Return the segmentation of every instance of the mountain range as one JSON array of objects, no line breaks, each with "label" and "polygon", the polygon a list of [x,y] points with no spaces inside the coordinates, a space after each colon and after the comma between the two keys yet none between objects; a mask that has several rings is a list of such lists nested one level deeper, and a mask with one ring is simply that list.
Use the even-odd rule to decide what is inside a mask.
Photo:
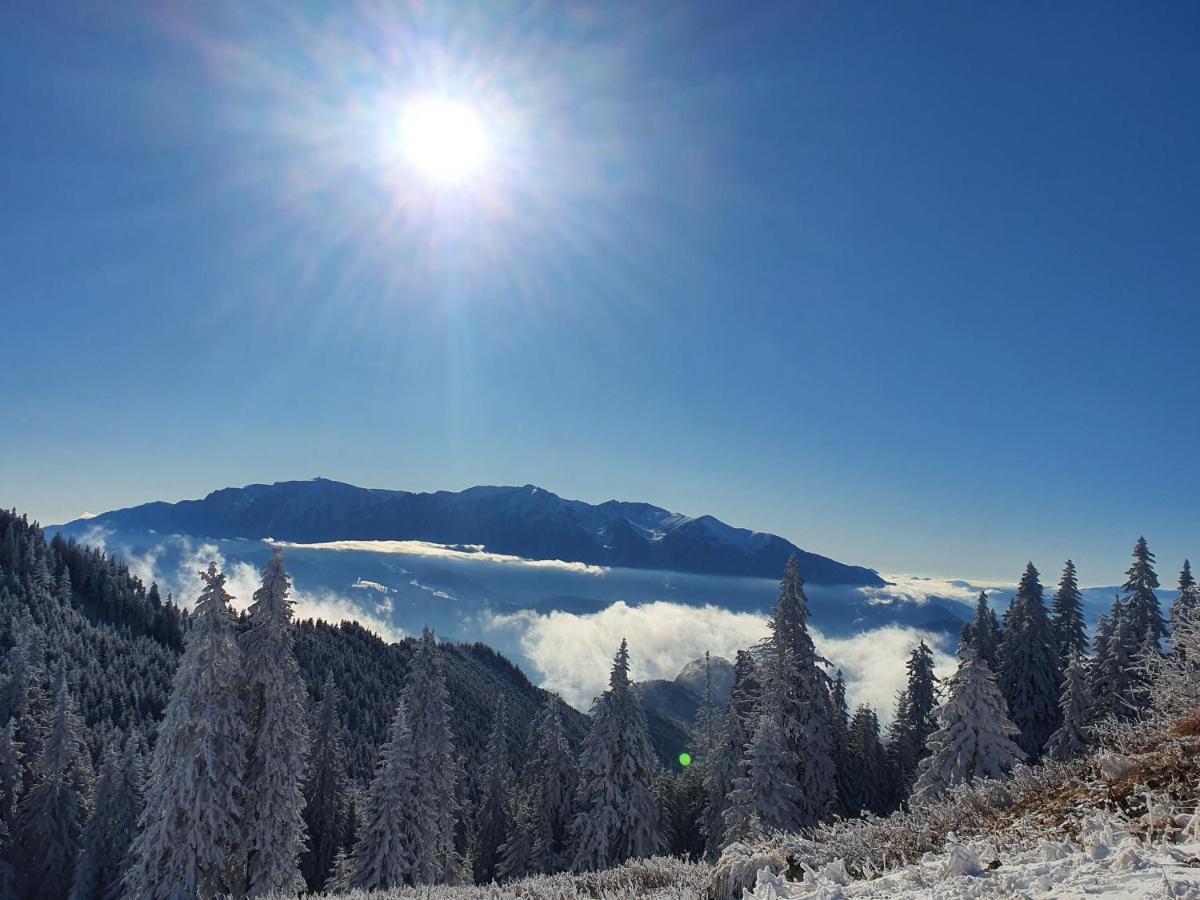
[{"label": "mountain range", "polygon": [[410,540],[452,545],[480,545],[492,553],[617,567],[665,570],[696,574],[779,578],[790,555],[797,554],[806,580],[814,584],[877,587],[886,584],[875,571],[808,552],[780,536],[731,526],[709,515],[690,517],[642,502],[609,501],[598,504],[566,499],[536,486],[479,486],[460,491],[415,492],[365,488],[322,478],[220,489],[199,500],[148,503],[70,522],[67,527],[96,524],[121,530],[222,538],[273,539],[305,544],[342,540]]}]

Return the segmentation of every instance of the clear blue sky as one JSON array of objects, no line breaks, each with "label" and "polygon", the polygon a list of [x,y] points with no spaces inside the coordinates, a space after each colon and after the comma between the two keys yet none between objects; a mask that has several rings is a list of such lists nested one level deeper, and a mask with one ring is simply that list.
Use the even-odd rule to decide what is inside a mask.
[{"label": "clear blue sky", "polygon": [[[488,5],[492,11],[455,15],[436,1],[409,15],[377,3],[247,4],[67,4],[11,0],[0,6],[0,300],[4,358],[0,499],[50,522],[137,502],[198,496],[220,486],[321,475],[372,486],[425,489],[532,482],[581,500],[637,499],[783,534],[816,551],[886,570],[1015,579],[1030,557],[1052,578],[1070,553],[1087,583],[1113,583],[1142,531],[1171,579],[1185,553],[1200,557],[1200,353],[1200,5],[1193,3],[867,3]],[[466,188],[436,187],[407,167],[394,138],[396,110],[419,91],[445,94],[476,108],[493,139],[491,168]]]}]

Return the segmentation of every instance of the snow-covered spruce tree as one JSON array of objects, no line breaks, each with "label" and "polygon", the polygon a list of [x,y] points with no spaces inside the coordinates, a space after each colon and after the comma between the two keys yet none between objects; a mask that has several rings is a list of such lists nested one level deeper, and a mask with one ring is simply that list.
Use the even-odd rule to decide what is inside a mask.
[{"label": "snow-covered spruce tree", "polygon": [[939,679],[935,676],[933,656],[929,647],[922,641],[913,650],[906,664],[907,674],[907,685],[898,698],[896,714],[891,727],[888,754],[895,779],[892,805],[897,805],[908,796],[917,776],[919,763],[926,755],[928,738],[937,728],[936,710]]},{"label": "snow-covered spruce tree", "polygon": [[922,763],[913,794],[916,801],[936,799],[950,787],[982,778],[999,778],[1026,756],[1012,738],[1019,733],[1018,727],[1007,717],[1004,699],[990,669],[969,647],[964,654],[956,673],[946,684],[947,700],[938,711],[939,729],[929,737],[930,754]]},{"label": "snow-covered spruce tree", "polygon": [[523,878],[536,873],[534,859],[537,823],[534,818],[534,799],[528,792],[517,790],[511,798],[511,821],[508,838],[499,851],[495,877],[497,881],[505,882]]},{"label": "snow-covered spruce tree", "polygon": [[1068,760],[1080,755],[1090,749],[1091,743],[1087,730],[1092,718],[1092,699],[1089,684],[1090,676],[1087,659],[1076,651],[1070,659],[1064,678],[1064,687],[1060,703],[1062,724],[1051,737],[1046,748],[1047,755],[1058,760]]},{"label": "snow-covered spruce tree", "polygon": [[769,621],[770,678],[775,682],[764,686],[763,696],[771,695],[769,712],[775,717],[798,769],[794,782],[799,790],[795,806],[798,818],[786,826],[793,829],[815,824],[835,811],[837,804],[836,770],[832,755],[833,723],[834,716],[828,677],[822,667],[807,627],[809,612],[797,557],[791,556],[780,587],[780,594]]},{"label": "snow-covered spruce tree", "polygon": [[246,892],[252,897],[281,893],[297,893],[305,887],[297,862],[304,843],[303,784],[308,738],[306,722],[307,695],[293,651],[292,602],[289,596],[290,582],[284,568],[282,551],[276,547],[262,572],[262,582],[248,610],[249,628],[240,636],[245,686],[245,719],[248,735],[244,782],[247,801],[242,823],[243,851],[246,856]]},{"label": "snow-covered spruce tree", "polygon": [[880,814],[885,812],[890,806],[892,795],[887,759],[880,737],[880,728],[876,712],[868,705],[859,705],[849,727],[847,748],[848,768],[850,775],[850,794],[848,798],[848,808],[851,815],[858,815],[864,811]]},{"label": "snow-covered spruce tree", "polygon": [[[1134,658],[1138,650],[1133,640],[1133,627],[1130,612],[1119,597],[1114,603],[1111,614],[1103,630],[1097,629],[1097,644],[1099,652],[1092,665],[1093,719],[1110,718],[1131,719],[1141,704],[1137,694],[1138,683],[1134,670]],[[1106,638],[1101,648],[1099,641]]]},{"label": "snow-covered spruce tree", "polygon": [[658,809],[653,796],[653,782],[659,767],[649,736],[646,716],[640,699],[632,688],[629,677],[629,656],[627,642],[623,639],[612,666],[609,687],[596,702],[592,714],[592,724],[579,754],[580,784],[578,810],[573,827],[574,869],[584,871],[610,868],[628,860],[652,856],[661,846]]},{"label": "snow-covered spruce tree", "polygon": [[[1185,559],[1179,576],[1178,589],[1178,596],[1172,604],[1170,611],[1170,624],[1172,635],[1177,630],[1180,624],[1191,611],[1200,608],[1200,588],[1197,584],[1191,570],[1190,561]],[[1173,642],[1177,653],[1179,649],[1177,642]]]},{"label": "snow-covered spruce tree", "polygon": [[[0,827],[10,838],[16,828],[16,814],[23,783],[23,747],[16,735],[17,721],[10,719],[8,723],[0,729]],[[0,851],[7,849],[8,839],[0,840]]]},{"label": "snow-covered spruce tree", "polygon": [[58,678],[53,706],[41,751],[36,762],[37,777],[32,787],[22,798],[19,810],[19,874],[26,895],[51,899],[65,897],[69,890],[79,849],[80,832],[89,812],[92,783],[90,759],[83,739],[84,727],[62,671]]},{"label": "snow-covered spruce tree", "polygon": [[1085,654],[1088,648],[1088,644],[1082,608],[1082,596],[1079,590],[1076,568],[1072,560],[1067,559],[1053,602],[1052,623],[1058,654],[1064,668],[1075,656]]},{"label": "snow-covered spruce tree", "polygon": [[750,653],[740,649],[735,660],[730,700],[722,718],[712,762],[705,774],[706,802],[701,828],[705,841],[705,858],[716,861],[725,843],[726,823],[725,816],[730,794],[734,788],[734,780],[738,777],[743,756],[750,739],[753,711],[758,701],[759,687],[756,666]]},{"label": "snow-covered spruce tree", "polygon": [[964,628],[964,641],[974,648],[977,654],[995,671],[997,664],[997,656],[1001,634],[999,623],[994,611],[990,606],[986,592],[981,591],[976,604],[976,614],[973,622]]},{"label": "snow-covered spruce tree", "polygon": [[800,791],[795,782],[796,761],[784,735],[777,716],[765,711],[760,716],[753,738],[747,746],[741,763],[740,774],[734,781],[734,788],[728,799],[725,843],[750,840],[773,830],[791,830],[800,817]]},{"label": "snow-covered spruce tree", "polygon": [[242,712],[241,684],[244,673],[224,576],[213,562],[201,576],[204,586],[190,617],[191,625],[153,753],[139,832],[131,848],[131,865],[125,877],[126,895],[144,900],[180,900],[197,897],[210,898],[229,891],[229,882],[240,875],[240,818],[246,730]]},{"label": "snow-covered spruce tree", "polygon": [[6,677],[0,688],[0,725],[12,725],[14,743],[20,748],[24,762],[21,772],[21,791],[30,789],[36,777],[34,762],[40,752],[47,706],[44,686],[45,676],[43,656],[41,649],[44,638],[40,629],[35,624],[24,609],[25,615],[13,624],[16,635],[14,646],[8,651],[5,668]]},{"label": "snow-covered spruce tree", "polygon": [[115,737],[106,748],[95,790],[94,810],[81,835],[81,851],[74,874],[69,900],[115,900],[122,896],[122,880],[127,867],[127,854],[134,837],[142,807],[144,768],[140,748],[140,735],[132,733],[125,738],[123,747]]},{"label": "snow-covered spruce tree", "polygon": [[736,655],[733,670],[733,680],[729,706],[741,719],[743,730],[749,733],[753,730],[756,709],[761,688],[757,667],[753,654],[747,650],[739,650]]},{"label": "snow-covered spruce tree", "polygon": [[380,748],[375,775],[368,790],[361,824],[350,867],[350,887],[366,890],[384,890],[414,884],[419,867],[419,861],[415,854],[419,846],[418,834],[427,824],[420,806],[421,797],[417,787],[423,775],[415,764],[412,733],[405,701],[400,700],[391,725],[388,741]]},{"label": "snow-covered spruce tree", "polygon": [[509,840],[511,819],[509,788],[513,782],[513,774],[509,759],[507,740],[507,721],[503,695],[499,695],[486,748],[481,781],[481,794],[476,819],[476,844],[478,851],[475,861],[476,883],[486,884],[496,879],[501,847]]},{"label": "snow-covered spruce tree", "polygon": [[455,830],[460,772],[451,729],[449,697],[440,653],[432,631],[426,628],[416,645],[402,692],[411,725],[414,769],[422,774],[416,786],[419,828],[415,836],[416,884],[454,883],[469,877],[455,848]]},{"label": "snow-covered spruce tree", "polygon": [[999,650],[1000,666],[999,681],[1011,720],[1021,729],[1017,742],[1029,758],[1037,760],[1050,736],[1060,725],[1059,697],[1062,677],[1061,662],[1043,597],[1043,591],[1036,568],[1030,561],[1021,579],[1016,596],[1005,616],[1005,627]]},{"label": "snow-covered spruce tree", "polygon": [[831,703],[833,710],[831,752],[835,763],[838,803],[838,813],[843,816],[852,815],[855,802],[855,789],[852,783],[853,767],[848,751],[850,720],[846,697],[846,686],[842,670],[838,668],[831,689]]},{"label": "snow-covered spruce tree", "polygon": [[341,727],[338,715],[338,694],[331,670],[326,676],[315,718],[314,732],[305,788],[304,820],[308,837],[308,848],[301,858],[301,873],[311,891],[320,891],[331,874],[336,856],[342,840],[343,818],[342,794],[345,780],[345,766]]},{"label": "snow-covered spruce tree", "polygon": [[1161,641],[1165,631],[1165,624],[1161,614],[1160,604],[1155,591],[1160,585],[1154,569],[1155,555],[1149,550],[1145,537],[1139,536],[1132,553],[1133,561],[1126,573],[1126,581],[1121,588],[1125,591],[1124,604],[1130,621],[1131,639],[1135,647],[1145,646],[1147,633],[1151,634],[1156,644]]},{"label": "snow-covered spruce tree", "polygon": [[532,871],[550,874],[568,869],[571,861],[571,829],[575,814],[575,803],[579,782],[575,755],[563,729],[561,700],[554,694],[547,703],[538,727],[536,749],[532,765],[535,837],[531,853]]}]

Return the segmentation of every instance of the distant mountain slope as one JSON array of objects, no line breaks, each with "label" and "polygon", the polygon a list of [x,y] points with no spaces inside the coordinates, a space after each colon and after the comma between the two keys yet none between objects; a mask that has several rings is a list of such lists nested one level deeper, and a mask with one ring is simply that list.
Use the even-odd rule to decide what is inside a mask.
[{"label": "distant mountain slope", "polygon": [[95,524],[125,530],[188,534],[213,538],[267,538],[306,543],[342,540],[416,540],[440,543],[482,545],[489,551],[536,559],[555,559],[593,564],[717,575],[779,577],[790,554],[798,554],[806,580],[819,585],[882,586],[885,582],[871,569],[848,565],[802,550],[779,536],[729,526],[710,516],[691,518],[644,503],[610,501],[597,505],[565,499],[530,484],[522,487],[475,487],[459,492],[418,493],[363,488],[323,479],[221,489],[200,500],[149,503],[70,523],[76,527]]},{"label": "distant mountain slope", "polygon": [[[637,686],[647,712],[668,718],[689,729],[695,721],[704,696],[704,658],[690,661],[674,680],[650,679],[640,682]],[[717,656],[711,658],[711,676],[714,708],[723,709],[729,701],[733,679],[733,666],[727,659]]]}]

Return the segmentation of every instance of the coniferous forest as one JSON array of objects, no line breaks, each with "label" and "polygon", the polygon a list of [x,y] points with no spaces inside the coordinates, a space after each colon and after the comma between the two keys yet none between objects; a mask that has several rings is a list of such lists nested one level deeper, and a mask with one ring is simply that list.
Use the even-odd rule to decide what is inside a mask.
[{"label": "coniferous forest", "polygon": [[105,553],[44,532],[24,517],[0,511],[0,896],[49,898],[290,896],[313,892],[501,882],[554,873],[598,871],[660,854],[714,862],[727,846],[865,815],[881,816],[1045,759],[1070,760],[1090,750],[1098,723],[1135,719],[1151,703],[1150,680],[1163,663],[1184,654],[1170,639],[1200,616],[1200,592],[1185,560],[1175,601],[1163,615],[1154,553],[1138,538],[1122,590],[1092,635],[1086,632],[1076,568],[1069,560],[1050,591],[1030,562],[1010,606],[999,616],[983,593],[961,637],[957,672],[939,680],[930,647],[920,642],[907,660],[907,683],[890,711],[847,707],[845,680],[813,646],[802,572],[794,558],[783,573],[766,640],[737,654],[730,702],[718,707],[708,686],[691,733],[688,765],[664,765],[629,669],[637,646],[616,647],[606,688],[586,717],[530,683],[517,668],[485,646],[440,643],[431,632],[390,646],[356,624],[294,621],[285,559],[278,549],[264,568],[251,605],[236,615],[216,564],[199,573],[201,598],[186,612]]}]

